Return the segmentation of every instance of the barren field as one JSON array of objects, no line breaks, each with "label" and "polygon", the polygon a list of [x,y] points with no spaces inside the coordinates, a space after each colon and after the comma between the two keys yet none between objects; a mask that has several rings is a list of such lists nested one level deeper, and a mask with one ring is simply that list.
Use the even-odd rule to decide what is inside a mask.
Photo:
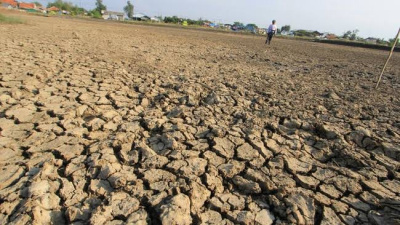
[{"label": "barren field", "polygon": [[16,25],[0,24],[0,224],[262,224],[400,224],[400,54],[395,52],[379,88],[375,91],[374,86],[388,53],[383,51],[290,40],[274,39],[271,46],[265,46],[263,37],[208,32],[184,29],[135,25],[98,21],[20,15],[28,23]]}]

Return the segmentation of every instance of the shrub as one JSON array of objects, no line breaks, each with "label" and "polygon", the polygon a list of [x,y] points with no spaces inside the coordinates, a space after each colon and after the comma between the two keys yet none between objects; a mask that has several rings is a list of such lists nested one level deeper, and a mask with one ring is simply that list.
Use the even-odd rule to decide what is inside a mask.
[{"label": "shrub", "polygon": [[20,24],[25,23],[22,19],[15,17],[11,17],[0,14],[0,23],[15,24]]},{"label": "shrub", "polygon": [[92,18],[101,19],[102,17],[101,13],[99,11],[93,10],[90,12],[90,15]]}]

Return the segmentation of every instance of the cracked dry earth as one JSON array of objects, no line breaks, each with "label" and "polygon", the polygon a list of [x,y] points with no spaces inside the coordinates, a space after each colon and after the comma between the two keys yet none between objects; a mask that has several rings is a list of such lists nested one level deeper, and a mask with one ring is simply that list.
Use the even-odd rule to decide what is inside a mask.
[{"label": "cracked dry earth", "polygon": [[388,52],[297,41],[275,39],[265,53],[264,39],[260,37],[82,20],[25,16],[29,24],[17,25],[0,25],[0,149],[0,224],[349,224],[400,224],[400,54],[395,53],[379,89],[372,88]]}]

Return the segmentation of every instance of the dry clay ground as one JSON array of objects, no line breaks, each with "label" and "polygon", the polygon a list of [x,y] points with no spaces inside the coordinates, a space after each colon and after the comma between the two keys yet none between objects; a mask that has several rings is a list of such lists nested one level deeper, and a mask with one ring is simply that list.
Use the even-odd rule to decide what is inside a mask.
[{"label": "dry clay ground", "polygon": [[20,25],[0,25],[0,147],[0,224],[269,224],[399,224],[400,204],[400,54],[395,52],[379,90],[372,88],[388,52],[278,39],[267,48],[262,37],[83,20],[24,16],[28,23]]}]

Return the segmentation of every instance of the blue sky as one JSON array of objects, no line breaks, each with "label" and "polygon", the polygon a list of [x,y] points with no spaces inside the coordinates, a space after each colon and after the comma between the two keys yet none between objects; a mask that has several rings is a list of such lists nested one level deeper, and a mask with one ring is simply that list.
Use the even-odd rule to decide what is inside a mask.
[{"label": "blue sky", "polygon": [[[245,23],[254,23],[261,27],[267,27],[272,19],[276,19],[279,27],[286,24],[291,25],[292,29],[298,29],[317,30],[321,32],[331,32],[340,35],[349,30],[359,29],[359,36],[366,37],[373,37],[389,39],[394,37],[400,27],[400,0],[301,0],[201,0],[131,0],[135,7],[135,13],[142,13],[152,16],[171,16],[175,15],[195,19],[201,18],[224,23],[231,23],[235,21],[239,21]],[[109,10],[118,11],[123,11],[123,7],[126,5],[126,0],[103,0],[103,3],[107,6]],[[69,0],[69,1],[88,9],[94,8],[95,0]],[[50,0],[37,0],[47,5]]]}]

